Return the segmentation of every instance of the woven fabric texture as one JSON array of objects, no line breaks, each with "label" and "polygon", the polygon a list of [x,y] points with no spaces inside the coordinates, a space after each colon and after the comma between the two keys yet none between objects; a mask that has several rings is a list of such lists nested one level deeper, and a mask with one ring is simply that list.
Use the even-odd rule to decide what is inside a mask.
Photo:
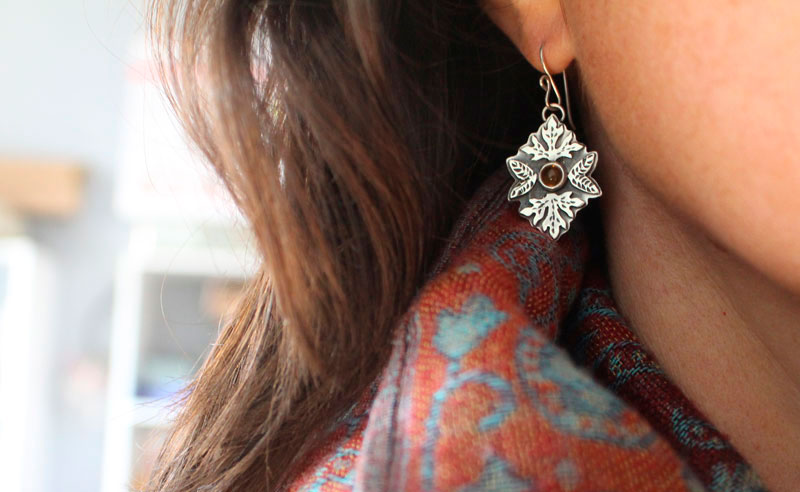
[{"label": "woven fabric texture", "polygon": [[632,491],[765,491],[751,467],[666,376],[617,310],[607,282],[604,264],[580,219],[558,243],[531,227],[504,198],[510,182],[502,171],[486,181],[469,203],[433,273],[396,331],[391,358],[379,379],[335,426],[325,444],[309,456],[303,473],[289,488],[293,491]]}]

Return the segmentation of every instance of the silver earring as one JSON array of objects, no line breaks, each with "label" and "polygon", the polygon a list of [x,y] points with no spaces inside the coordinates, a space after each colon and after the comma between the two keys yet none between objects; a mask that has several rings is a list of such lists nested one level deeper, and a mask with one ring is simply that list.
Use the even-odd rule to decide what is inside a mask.
[{"label": "silver earring", "polygon": [[[563,74],[567,111],[563,107],[561,95],[544,61],[543,46],[540,46],[539,54],[544,73],[540,78],[540,85],[545,91],[545,106],[542,112],[543,123],[536,132],[530,135],[526,144],[520,147],[518,153],[506,160],[507,167],[515,181],[508,193],[508,201],[520,201],[519,214],[529,220],[532,226],[558,240],[568,229],[577,212],[586,206],[589,199],[601,196],[602,192],[598,184],[591,176],[597,162],[597,152],[589,152],[584,144],[577,140],[573,131],[565,125],[564,118],[573,127],[569,104],[566,74]],[[556,102],[550,101],[553,93],[556,97]]]}]

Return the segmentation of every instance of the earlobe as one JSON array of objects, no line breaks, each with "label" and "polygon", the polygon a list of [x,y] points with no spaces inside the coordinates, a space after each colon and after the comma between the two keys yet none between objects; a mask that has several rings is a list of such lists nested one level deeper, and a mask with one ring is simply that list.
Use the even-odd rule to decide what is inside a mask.
[{"label": "earlobe", "polygon": [[550,73],[559,73],[565,70],[575,57],[572,42],[566,23],[560,0],[484,0],[483,8],[492,21],[507,35],[529,62],[540,71],[543,71],[539,58],[539,48],[544,45],[544,54]]}]

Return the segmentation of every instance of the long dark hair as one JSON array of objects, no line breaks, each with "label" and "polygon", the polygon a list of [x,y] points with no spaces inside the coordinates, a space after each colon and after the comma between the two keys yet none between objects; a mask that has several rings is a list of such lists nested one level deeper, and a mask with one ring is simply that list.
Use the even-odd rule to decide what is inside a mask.
[{"label": "long dark hair", "polygon": [[504,162],[538,119],[536,74],[488,19],[476,1],[465,0],[155,0],[151,10],[152,31],[161,72],[173,104],[190,135],[221,176],[252,227],[263,260],[261,273],[252,280],[233,320],[221,333],[215,347],[187,392],[173,430],[162,451],[148,491],[236,490],[281,490],[299,471],[303,456],[325,437],[325,431],[372,383],[387,360],[393,328],[416,293],[462,205],[479,182]]}]

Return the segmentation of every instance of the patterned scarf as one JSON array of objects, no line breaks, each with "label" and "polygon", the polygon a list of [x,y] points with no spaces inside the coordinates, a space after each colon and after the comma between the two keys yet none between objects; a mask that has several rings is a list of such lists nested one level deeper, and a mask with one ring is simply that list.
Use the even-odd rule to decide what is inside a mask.
[{"label": "patterned scarf", "polygon": [[432,275],[397,329],[390,361],[379,379],[332,429],[326,443],[309,456],[303,473],[289,488],[293,491],[598,491],[766,491],[748,464],[667,377],[631,330],[613,302],[597,237],[578,219],[560,241],[554,242],[517,216],[516,206],[504,200],[509,183],[504,168],[486,182],[470,201]]}]

